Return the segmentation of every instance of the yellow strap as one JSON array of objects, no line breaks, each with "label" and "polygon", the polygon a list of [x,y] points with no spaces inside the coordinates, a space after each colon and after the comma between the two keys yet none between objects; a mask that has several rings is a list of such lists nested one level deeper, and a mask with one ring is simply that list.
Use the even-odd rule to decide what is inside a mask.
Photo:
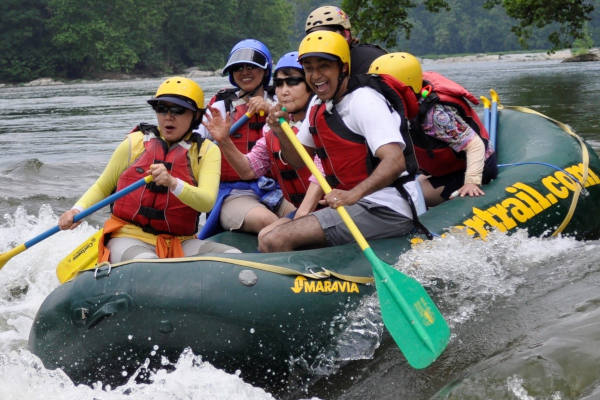
[{"label": "yellow strap", "polygon": [[564,230],[571,220],[579,200],[582,188],[588,178],[589,164],[589,153],[587,147],[581,137],[574,133],[568,125],[549,117],[539,112],[529,108],[520,106],[503,106],[500,108],[505,108],[540,116],[554,123],[578,141],[582,150],[583,175],[581,179],[581,184],[576,186],[570,206],[566,216],[557,229],[553,232],[551,236],[556,236]]},{"label": "yellow strap", "polygon": [[[300,275],[312,279],[326,279],[333,277],[346,281],[362,284],[371,284],[375,281],[372,277],[356,276],[341,274],[325,268],[320,268],[320,271],[304,272],[285,267],[253,261],[223,257],[213,256],[197,256],[193,257],[174,258],[164,259],[141,259],[129,260],[115,264],[103,263],[96,267],[107,266],[113,268],[136,262],[161,263],[172,263],[196,261],[213,261],[227,263],[275,273],[282,275],[296,276]],[[97,266],[85,268],[92,269]]]}]

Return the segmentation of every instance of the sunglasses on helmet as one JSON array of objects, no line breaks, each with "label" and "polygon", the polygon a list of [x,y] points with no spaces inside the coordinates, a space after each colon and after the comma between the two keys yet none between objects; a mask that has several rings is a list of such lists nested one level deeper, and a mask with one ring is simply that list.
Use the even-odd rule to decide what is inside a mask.
[{"label": "sunglasses on helmet", "polygon": [[187,109],[187,108],[177,105],[167,105],[163,103],[158,103],[152,106],[152,107],[156,113],[162,114],[166,114],[169,113],[173,115],[180,115],[184,114]]},{"label": "sunglasses on helmet", "polygon": [[285,82],[288,86],[295,86],[305,81],[306,80],[302,77],[287,77],[285,78],[274,78],[273,81],[275,86],[278,87],[282,87]]}]

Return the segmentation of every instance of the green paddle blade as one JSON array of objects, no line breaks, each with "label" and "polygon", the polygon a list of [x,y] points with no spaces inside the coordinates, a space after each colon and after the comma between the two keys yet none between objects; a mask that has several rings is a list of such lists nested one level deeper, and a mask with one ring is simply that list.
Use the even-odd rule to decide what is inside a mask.
[{"label": "green paddle blade", "polygon": [[449,342],[450,330],[440,311],[419,282],[395,269],[375,256],[371,248],[367,248],[364,252],[370,260],[373,268],[383,321],[386,327],[411,366],[418,369],[428,367],[443,351]]}]

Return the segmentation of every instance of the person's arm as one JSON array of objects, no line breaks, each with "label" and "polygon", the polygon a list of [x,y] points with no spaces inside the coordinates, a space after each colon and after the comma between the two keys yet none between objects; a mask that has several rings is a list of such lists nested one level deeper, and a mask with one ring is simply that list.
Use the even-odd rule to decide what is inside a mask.
[{"label": "person's arm", "polygon": [[376,191],[388,186],[397,179],[400,174],[406,170],[406,166],[402,146],[398,143],[389,143],[379,147],[375,153],[375,157],[379,158],[380,162],[369,176],[349,191],[334,189],[329,193],[325,195],[325,200],[330,207],[337,207],[343,205],[350,205],[354,204],[364,197]]},{"label": "person's arm", "polygon": [[318,183],[310,182],[309,186],[302,202],[297,209],[294,218],[295,219],[299,218],[308,214],[315,210],[319,202],[322,198],[324,193],[322,189]]},{"label": "person's arm", "polygon": [[109,196],[115,190],[120,175],[128,166],[131,158],[133,149],[137,141],[133,140],[135,133],[130,135],[118,145],[101,175],[95,182],[80,198],[71,209],[63,213],[59,218],[58,224],[61,229],[73,229],[79,225],[79,223],[73,223],[73,219],[76,214]]},{"label": "person's arm", "polygon": [[197,165],[195,164],[198,185],[194,186],[184,182],[176,177],[177,185],[171,191],[185,204],[200,212],[207,212],[211,210],[216,200],[219,188],[221,163],[221,154],[218,147],[212,142],[205,140],[200,151],[201,157]]},{"label": "person's arm", "polygon": [[[284,160],[298,170],[303,167],[304,163],[294,147],[285,134],[279,123],[279,118],[283,117],[286,121],[290,115],[286,112],[281,110],[281,106],[277,105],[271,109],[267,118],[267,122],[270,128],[279,139]],[[297,136],[299,140],[304,146],[311,157],[314,155],[314,144],[308,132],[309,123],[307,118],[305,118],[300,127]]]},{"label": "person's arm", "polygon": [[452,194],[451,198],[457,196],[479,196],[484,194],[483,190],[480,188],[485,160],[485,145],[479,136],[460,116],[454,107],[437,105],[430,110],[431,115],[426,119],[432,122],[425,127],[424,131],[429,135],[446,142],[454,151],[459,152],[464,151],[466,154],[466,163],[465,178],[463,186]]},{"label": "person's arm", "polygon": [[231,139],[229,131],[231,126],[222,115],[219,109],[213,107],[209,107],[210,111],[210,115],[207,113],[202,124],[207,130],[211,136],[218,144],[223,155],[238,174],[244,180],[256,179],[257,177],[248,159],[235,145]]},{"label": "person's arm", "polygon": [[467,196],[480,196],[485,194],[483,190],[480,188],[485,161],[485,146],[483,140],[476,134],[467,144],[464,150],[466,153],[466,167],[464,185],[459,189],[457,194],[462,197]]},{"label": "person's arm", "polygon": [[390,185],[406,170],[406,166],[403,151],[405,145],[400,132],[401,117],[396,111],[391,111],[384,97],[372,89],[364,87],[352,92],[344,104],[338,104],[338,110],[343,120],[351,131],[363,136],[369,148],[376,158],[380,160],[377,166],[367,178],[348,191],[336,189],[325,195],[326,203],[331,207],[354,204],[362,198]]}]

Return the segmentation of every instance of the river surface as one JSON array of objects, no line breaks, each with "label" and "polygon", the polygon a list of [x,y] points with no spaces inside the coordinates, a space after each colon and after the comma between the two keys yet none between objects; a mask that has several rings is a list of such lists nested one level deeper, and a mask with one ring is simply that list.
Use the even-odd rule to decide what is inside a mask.
[{"label": "river surface", "polygon": [[[455,234],[412,249],[399,260],[396,267],[426,283],[435,276],[456,285],[440,300],[453,333],[450,344],[440,359],[424,371],[411,369],[389,336],[380,328],[373,347],[359,356],[351,351],[348,361],[338,354],[321,377],[304,377],[300,388],[267,390],[247,384],[236,374],[227,374],[191,354],[183,354],[172,373],[158,372],[148,384],[129,383],[120,387],[76,386],[60,371],[47,370],[27,348],[27,339],[35,313],[46,296],[59,285],[55,275],[55,264],[97,229],[107,214],[100,210],[74,231],[58,233],[11,259],[0,272],[0,399],[70,399],[303,399],[510,399],[529,400],[600,399],[600,241],[579,241],[564,237],[548,239],[530,238],[522,230],[511,236],[493,232],[485,243]],[[119,141],[139,122],[154,122],[154,114],[145,101],[151,96],[161,79],[90,82],[50,86],[0,88],[0,252],[7,251],[55,225],[59,214],[71,206],[98,176]],[[499,62],[427,63],[425,69],[436,70],[463,84],[479,97],[494,87],[504,104],[527,106],[568,124],[600,152],[600,63],[561,64],[556,61]],[[198,78],[207,98],[229,83],[224,77]]]}]

